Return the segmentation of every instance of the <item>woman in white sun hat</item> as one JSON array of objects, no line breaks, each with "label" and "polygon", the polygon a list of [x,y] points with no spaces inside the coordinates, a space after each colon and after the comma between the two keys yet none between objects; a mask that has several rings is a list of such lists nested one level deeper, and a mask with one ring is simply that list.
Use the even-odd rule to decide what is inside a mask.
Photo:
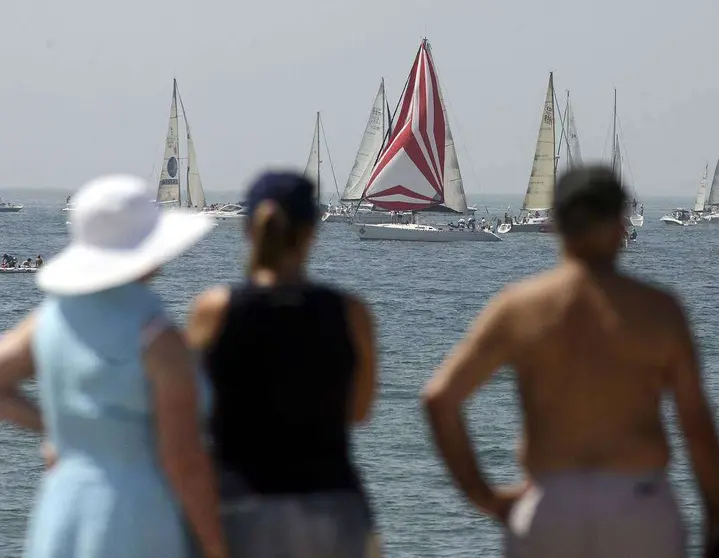
[{"label": "woman in white sun hat", "polygon": [[[204,557],[226,557],[219,519],[219,506],[212,470],[201,441],[199,383],[182,336],[166,318],[160,301],[145,283],[164,264],[180,255],[206,235],[212,226],[203,216],[161,211],[147,201],[147,184],[133,176],[108,176],[91,181],[77,193],[69,246],[37,272],[37,282],[49,296],[28,318],[0,341],[0,418],[44,433],[56,454],[55,463],[44,476],[30,523],[24,556],[31,558],[182,558],[191,554],[183,520],[186,516]],[[41,412],[18,394],[17,385],[33,376],[37,378]]]}]

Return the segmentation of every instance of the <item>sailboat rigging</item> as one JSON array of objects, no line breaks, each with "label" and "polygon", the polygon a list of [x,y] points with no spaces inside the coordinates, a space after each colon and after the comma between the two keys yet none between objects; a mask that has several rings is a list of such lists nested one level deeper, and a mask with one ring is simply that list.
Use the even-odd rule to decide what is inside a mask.
[{"label": "sailboat rigging", "polygon": [[337,183],[326,138],[319,111],[316,114],[316,120],[312,143],[304,174],[305,177],[316,185],[315,196],[320,215],[324,213],[327,209],[327,205],[321,202],[321,193],[322,189],[321,176],[321,137],[324,138],[324,143],[336,189],[338,191]]}]

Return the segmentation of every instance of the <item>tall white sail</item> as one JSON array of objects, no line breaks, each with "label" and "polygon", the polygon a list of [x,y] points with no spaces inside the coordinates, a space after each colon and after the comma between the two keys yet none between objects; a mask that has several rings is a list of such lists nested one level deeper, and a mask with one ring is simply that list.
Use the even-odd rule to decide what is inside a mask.
[{"label": "tall white sail", "polygon": [[320,183],[320,173],[319,169],[320,161],[320,147],[319,143],[320,139],[320,114],[318,111],[316,122],[311,148],[304,174],[305,177],[316,185],[316,196],[319,201]]},{"label": "tall white sail", "polygon": [[191,207],[202,208],[206,207],[206,199],[199,172],[195,150],[189,126],[186,120],[188,158],[187,167],[187,184],[188,206]]},{"label": "tall white sail", "polygon": [[708,171],[708,163],[707,163],[701,180],[700,181],[695,200],[693,211],[700,212],[704,210],[707,199]]},{"label": "tall white sail", "polygon": [[715,169],[715,170],[712,182],[707,201],[707,206],[719,206],[719,160]]},{"label": "tall white sail", "polygon": [[181,205],[180,183],[179,176],[179,141],[178,122],[177,99],[177,83],[173,79],[173,91],[171,107],[162,168],[159,181],[157,196],[157,202],[174,203]]},{"label": "tall white sail", "polygon": [[341,197],[341,201],[359,201],[366,185],[371,175],[372,170],[382,147],[385,133],[386,108],[386,99],[384,81],[383,78],[375,98],[371,112],[352,168],[349,175],[347,183]]},{"label": "tall white sail", "polygon": [[523,210],[532,211],[538,211],[551,209],[553,200],[553,193],[555,177],[555,126],[553,73],[550,73],[549,82],[541,120],[530,179],[523,205]]},{"label": "tall white sail", "polygon": [[462,214],[467,214],[467,208],[466,198],[463,186],[463,182],[456,150],[444,101],[441,87],[438,82],[439,98],[441,103],[444,116],[445,126],[445,155],[444,178],[444,206],[452,210]]},{"label": "tall white sail", "polygon": [[582,165],[582,158],[580,145],[576,123],[570,99],[568,93],[567,100],[567,131],[568,153],[568,164],[570,168]]}]

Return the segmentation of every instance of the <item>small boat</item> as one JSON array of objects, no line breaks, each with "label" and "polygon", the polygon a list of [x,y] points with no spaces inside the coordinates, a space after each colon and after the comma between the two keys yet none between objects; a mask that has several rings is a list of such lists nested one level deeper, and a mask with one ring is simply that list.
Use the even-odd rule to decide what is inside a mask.
[{"label": "small boat", "polygon": [[238,204],[226,204],[215,210],[204,210],[198,214],[209,216],[217,220],[231,220],[244,219],[247,215],[247,210],[242,206]]},{"label": "small boat", "polygon": [[0,267],[0,273],[3,274],[28,274],[28,273],[32,274],[37,272],[39,268],[35,267]]},{"label": "small boat", "polygon": [[[197,164],[197,158],[187,116],[177,83],[177,80],[173,79],[173,90],[167,134],[166,135],[162,169],[160,173],[156,202],[161,208],[179,208],[184,207],[191,210],[200,211],[206,207],[206,199]],[[178,108],[178,99],[184,123],[187,153],[187,166],[185,176],[186,198],[183,204],[181,184],[179,125]]]},{"label": "small boat", "polygon": [[698,222],[692,211],[684,208],[675,208],[674,210],[660,218],[660,221],[668,225],[683,226],[690,226],[697,225]]},{"label": "small boat", "polygon": [[463,215],[469,214],[456,150],[429,41],[425,37],[418,50],[398,106],[399,114],[392,124],[392,131],[371,171],[360,201],[365,201],[397,218],[412,212],[412,222],[371,224],[356,221],[351,226],[361,240],[388,240],[441,242],[502,240],[493,233],[480,230],[461,229],[441,225],[417,224],[418,213],[436,212]]},{"label": "small boat", "polygon": [[4,201],[0,198],[0,213],[17,213],[23,209],[23,205],[14,204]]}]

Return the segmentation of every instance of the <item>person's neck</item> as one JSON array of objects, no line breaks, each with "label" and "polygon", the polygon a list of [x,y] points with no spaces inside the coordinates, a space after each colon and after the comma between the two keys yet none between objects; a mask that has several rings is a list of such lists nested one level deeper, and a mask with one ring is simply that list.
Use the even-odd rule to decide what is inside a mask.
[{"label": "person's neck", "polygon": [[565,252],[564,255],[563,260],[565,264],[580,267],[593,275],[606,275],[616,273],[616,263],[614,259],[602,257],[587,258],[578,256],[569,252]]},{"label": "person's neck", "polygon": [[304,281],[304,272],[302,268],[280,269],[260,268],[250,272],[250,281],[255,284],[261,286],[273,286],[299,283]]}]

